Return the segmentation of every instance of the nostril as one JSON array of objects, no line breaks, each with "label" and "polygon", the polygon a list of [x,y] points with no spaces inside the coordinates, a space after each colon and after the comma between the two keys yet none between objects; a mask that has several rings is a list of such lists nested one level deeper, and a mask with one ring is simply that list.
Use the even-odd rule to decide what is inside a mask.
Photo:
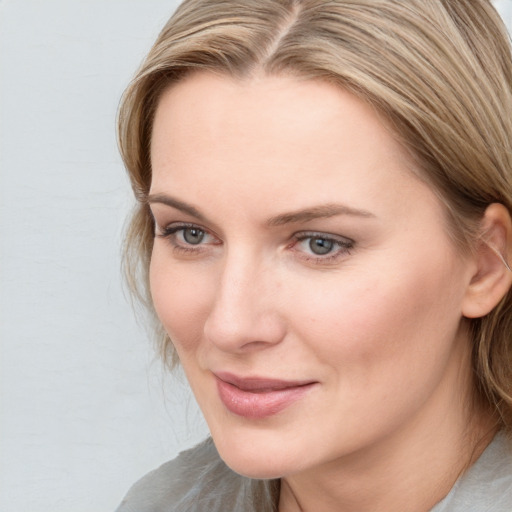
[{"label": "nostril", "polygon": [[259,311],[255,309],[235,310],[227,310],[216,307],[205,322],[204,329],[205,339],[223,351],[232,352],[240,352],[250,350],[258,350],[279,342],[284,336],[284,324],[275,311]]}]

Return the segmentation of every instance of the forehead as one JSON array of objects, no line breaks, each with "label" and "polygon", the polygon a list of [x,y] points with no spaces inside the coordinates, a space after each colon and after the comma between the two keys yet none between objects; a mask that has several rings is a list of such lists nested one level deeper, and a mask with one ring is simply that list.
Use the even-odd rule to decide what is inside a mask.
[{"label": "forehead", "polygon": [[283,76],[261,76],[245,80],[239,80],[207,73],[196,73],[167,89],[162,96],[155,115],[151,152],[153,174],[152,193],[170,191],[193,202],[211,202],[217,196],[243,199],[238,206],[247,211],[253,206],[260,209],[265,203],[263,197],[271,197],[273,202],[288,202],[282,208],[295,209],[298,203],[343,202],[356,208],[367,209],[372,202],[376,205],[386,198],[391,203],[417,189],[429,189],[411,171],[413,164],[408,152],[399,144],[392,130],[373,108],[342,89],[326,82]]},{"label": "forehead", "polygon": [[[180,135],[197,139],[201,129],[201,137],[207,134],[211,137],[231,135],[241,138],[250,129],[262,135],[252,142],[259,143],[270,142],[268,135],[279,134],[275,140],[281,144],[285,143],[284,135],[291,135],[297,140],[302,137],[315,139],[315,133],[325,139],[331,126],[338,130],[342,127],[336,121],[344,120],[348,123],[352,122],[352,131],[365,124],[364,129],[368,134],[379,138],[386,133],[391,142],[395,135],[384,120],[374,109],[343,89],[324,81],[303,79],[286,75],[280,76],[257,75],[243,80],[207,72],[196,72],[165,90],[158,105],[154,126],[156,133],[168,130],[164,135],[173,137],[172,131],[177,130]],[[345,133],[331,133],[333,139],[341,141]],[[153,137],[152,148],[160,141]],[[199,117],[203,121],[199,127],[196,121]],[[242,126],[246,128],[243,132],[238,129]],[[393,142],[396,149],[399,143]],[[293,133],[288,132],[293,127]]]}]

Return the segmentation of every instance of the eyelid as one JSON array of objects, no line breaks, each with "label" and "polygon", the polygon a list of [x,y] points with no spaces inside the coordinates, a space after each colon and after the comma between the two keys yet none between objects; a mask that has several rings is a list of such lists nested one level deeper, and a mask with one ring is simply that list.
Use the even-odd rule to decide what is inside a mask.
[{"label": "eyelid", "polygon": [[165,225],[161,225],[155,221],[155,230],[158,229],[163,235],[171,233],[175,233],[181,229],[188,229],[186,228],[196,229],[200,230],[213,237],[217,239],[219,238],[216,234],[209,229],[195,222],[177,221],[166,223]]},{"label": "eyelid", "polygon": [[293,235],[294,241],[301,241],[310,238],[321,238],[338,243],[338,244],[346,246],[353,245],[355,241],[347,237],[324,232],[316,231],[301,231]]},{"label": "eyelid", "polygon": [[[206,250],[206,246],[219,245],[223,242],[212,231],[196,223],[186,222],[180,222],[171,222],[162,227],[157,223],[155,223],[155,236],[163,239],[170,243],[173,248],[178,251],[185,251],[191,253],[197,253],[200,251]],[[196,244],[191,244],[177,240],[178,233],[187,229],[196,229],[204,232],[206,236],[211,237],[214,241]]]},{"label": "eyelid", "polygon": [[[346,257],[354,247],[355,241],[347,237],[336,235],[329,233],[314,231],[304,231],[293,234],[293,242],[289,246],[290,249],[303,255],[299,257],[307,262],[322,264],[335,264],[341,259]],[[334,242],[338,246],[336,250],[322,255],[312,253],[308,253],[297,248],[299,243],[309,239],[313,239],[315,238],[323,239]]]},{"label": "eyelid", "polygon": [[[301,231],[293,234],[290,241],[286,246],[286,248],[296,253],[298,258],[314,265],[334,265],[340,260],[345,258],[349,255],[355,244],[354,240],[347,237],[335,234],[317,231]],[[199,224],[192,222],[175,221],[168,223],[163,227],[155,222],[155,236],[166,240],[175,252],[191,256],[202,254],[212,249],[212,246],[221,245],[223,242],[215,233]],[[318,254],[300,247],[300,244],[308,239],[312,240],[316,238],[325,240],[333,243],[333,249],[324,254]],[[200,230],[205,234],[207,238],[196,244],[190,243],[182,239],[184,235],[179,235],[180,231],[182,232],[188,228]]]},{"label": "eyelid", "polygon": [[158,227],[162,230],[175,223],[181,223],[185,225],[190,225],[190,227],[196,227],[205,231],[220,239],[220,238],[216,233],[220,231],[219,227],[215,225],[215,223],[203,218],[202,215],[197,215],[191,212],[177,208],[174,206],[156,201],[147,203],[147,206],[154,223],[155,228]]},{"label": "eyelid", "polygon": [[155,228],[160,231],[159,235],[164,235],[168,234],[172,232],[173,233],[180,229],[193,228],[200,229],[206,231],[208,231],[195,223],[183,222],[171,222],[164,225],[160,225],[159,223],[155,221]]}]

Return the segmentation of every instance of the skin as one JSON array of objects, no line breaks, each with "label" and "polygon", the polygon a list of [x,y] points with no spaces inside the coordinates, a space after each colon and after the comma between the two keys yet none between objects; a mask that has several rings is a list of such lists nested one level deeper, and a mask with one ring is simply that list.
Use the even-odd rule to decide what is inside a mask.
[{"label": "skin", "polygon": [[[254,76],[243,81],[206,73],[195,73],[166,91],[161,98],[155,118],[151,149],[153,176],[149,200],[157,229],[150,269],[150,282],[155,309],[174,344],[222,459],[238,473],[259,478],[282,478],[280,511],[367,511],[428,510],[445,495],[471,459],[475,443],[489,428],[486,412],[470,407],[473,385],[470,368],[470,349],[464,310],[474,304],[473,283],[481,270],[475,257],[462,257],[449,238],[443,208],[433,191],[418,178],[409,155],[375,111],[352,95],[326,83],[283,77]],[[246,418],[228,411],[219,397],[214,373],[225,371],[241,376],[314,381],[306,395],[280,412],[265,418]],[[326,255],[317,255],[309,242],[334,239]],[[283,215],[308,210],[310,215]]]}]

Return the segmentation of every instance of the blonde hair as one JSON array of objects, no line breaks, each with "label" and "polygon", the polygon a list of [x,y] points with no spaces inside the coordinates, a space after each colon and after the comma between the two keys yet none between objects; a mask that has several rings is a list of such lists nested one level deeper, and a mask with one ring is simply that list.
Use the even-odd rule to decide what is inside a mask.
[{"label": "blonde hair", "polygon": [[[461,250],[470,250],[479,235],[479,222],[488,204],[499,202],[512,212],[512,57],[507,31],[489,0],[185,0],[167,23],[123,97],[119,112],[119,145],[138,204],[127,232],[125,250],[125,268],[129,283],[140,300],[154,313],[149,292],[148,271],[153,241],[153,222],[146,201],[151,182],[150,142],[153,118],[162,90],[196,70],[205,70],[242,78],[257,71],[269,74],[287,73],[302,77],[329,81],[351,92],[370,104],[386,117],[400,139],[416,159],[422,177],[432,186],[446,206],[450,234]],[[487,317],[471,321],[474,369],[479,390],[499,415],[501,425],[512,432],[512,297],[510,292]],[[160,329],[162,355],[168,361],[176,361],[171,341]]]}]

